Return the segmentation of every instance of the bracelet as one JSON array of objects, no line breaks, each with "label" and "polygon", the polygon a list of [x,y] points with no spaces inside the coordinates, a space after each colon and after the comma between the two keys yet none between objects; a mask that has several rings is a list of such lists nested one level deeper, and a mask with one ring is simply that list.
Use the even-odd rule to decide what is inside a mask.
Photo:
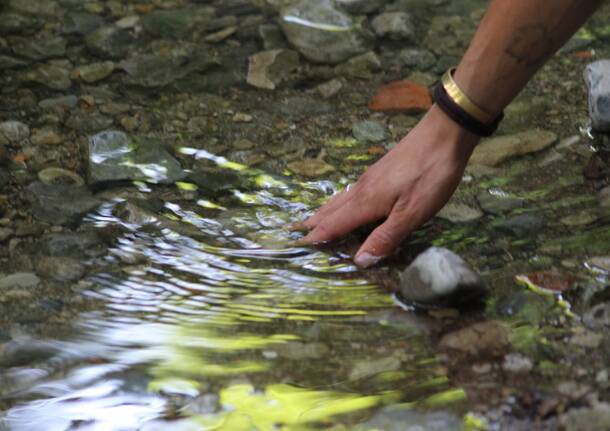
[{"label": "bracelet", "polygon": [[503,112],[495,118],[480,108],[469,99],[456,84],[452,75],[455,69],[451,69],[446,72],[441,81],[436,87],[434,94],[434,99],[439,108],[445,112],[452,120],[469,131],[477,135],[485,137],[492,135],[497,129],[504,116]]}]

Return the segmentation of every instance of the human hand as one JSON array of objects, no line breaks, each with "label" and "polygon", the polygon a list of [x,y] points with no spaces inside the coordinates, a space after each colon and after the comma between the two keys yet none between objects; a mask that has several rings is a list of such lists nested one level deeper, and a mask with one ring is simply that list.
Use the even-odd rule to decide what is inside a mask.
[{"label": "human hand", "polygon": [[360,226],[384,219],[384,223],[372,232],[356,254],[355,263],[359,266],[365,268],[375,265],[381,259],[391,254],[408,235],[435,215],[447,202],[459,184],[470,155],[480,138],[465,130],[448,118],[435,104],[415,128],[385,156],[367,169],[357,182],[336,195],[303,224],[312,231],[301,242],[309,244],[331,241],[349,233]]}]

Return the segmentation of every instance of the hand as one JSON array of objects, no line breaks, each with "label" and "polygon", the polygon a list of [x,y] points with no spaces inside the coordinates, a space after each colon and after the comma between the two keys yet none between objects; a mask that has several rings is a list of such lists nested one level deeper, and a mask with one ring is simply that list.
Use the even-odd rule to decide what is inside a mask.
[{"label": "hand", "polygon": [[335,240],[360,226],[384,219],[384,223],[372,232],[356,254],[355,262],[358,266],[366,268],[374,265],[381,259],[391,254],[408,235],[435,215],[446,203],[454,192],[462,178],[468,160],[479,139],[450,120],[435,104],[416,127],[394,148],[382,158],[367,169],[357,182],[332,198],[303,224],[312,231],[303,239],[303,243],[312,244]]}]

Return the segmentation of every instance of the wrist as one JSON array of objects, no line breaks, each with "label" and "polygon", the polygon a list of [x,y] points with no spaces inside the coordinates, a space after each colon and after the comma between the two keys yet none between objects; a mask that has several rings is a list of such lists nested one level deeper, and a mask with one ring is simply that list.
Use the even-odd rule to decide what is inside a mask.
[{"label": "wrist", "polygon": [[438,132],[442,133],[441,142],[451,145],[455,145],[469,153],[471,153],[479,142],[481,137],[469,131],[454,121],[441,109],[435,104],[430,109],[426,115],[426,121],[430,121],[433,127],[437,128]]}]

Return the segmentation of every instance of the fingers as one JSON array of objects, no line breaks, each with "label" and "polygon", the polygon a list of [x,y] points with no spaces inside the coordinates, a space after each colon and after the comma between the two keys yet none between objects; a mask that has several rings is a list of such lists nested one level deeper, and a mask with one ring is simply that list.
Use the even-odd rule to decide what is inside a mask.
[{"label": "fingers", "polygon": [[382,217],[377,212],[375,206],[364,205],[360,205],[356,199],[351,199],[345,204],[320,220],[315,227],[301,242],[309,244],[331,241],[349,233],[361,225],[373,222]]},{"label": "fingers", "polygon": [[331,214],[346,203],[353,193],[348,189],[346,189],[341,192],[335,195],[327,202],[312,216],[304,222],[305,227],[312,229],[316,227],[323,219]]},{"label": "fingers", "polygon": [[394,209],[385,222],[373,231],[359,250],[354,260],[357,265],[362,268],[368,268],[378,263],[382,258],[390,255],[410,233],[418,227],[419,221],[410,213],[404,210],[398,210]]}]

